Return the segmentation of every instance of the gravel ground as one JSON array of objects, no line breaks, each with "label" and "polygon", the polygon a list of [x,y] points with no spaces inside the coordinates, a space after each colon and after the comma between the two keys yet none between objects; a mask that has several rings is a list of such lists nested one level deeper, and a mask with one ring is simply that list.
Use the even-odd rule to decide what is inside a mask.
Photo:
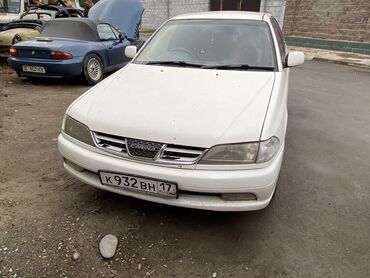
[{"label": "gravel ground", "polygon": [[[79,182],[65,173],[57,150],[56,141],[64,112],[70,103],[88,88],[77,81],[29,82],[3,70],[0,76],[0,277],[241,277],[370,277],[370,169],[370,72],[354,68],[320,62],[308,62],[303,67],[292,70],[289,104],[289,122],[285,157],[275,199],[267,209],[258,212],[240,213],[219,213],[168,207],[100,191]],[[112,259],[103,259],[99,252],[99,242],[107,233],[118,237],[118,250]]]}]

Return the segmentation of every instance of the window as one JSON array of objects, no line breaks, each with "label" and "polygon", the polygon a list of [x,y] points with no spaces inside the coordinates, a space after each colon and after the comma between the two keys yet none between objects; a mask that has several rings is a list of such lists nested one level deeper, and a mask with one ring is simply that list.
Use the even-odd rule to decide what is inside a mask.
[{"label": "window", "polygon": [[260,6],[261,0],[210,0],[210,5],[211,11],[228,10],[235,10],[250,11],[254,11],[259,12],[260,10]]},{"label": "window", "polygon": [[20,13],[20,0],[0,0],[0,13],[11,13],[16,14]]},{"label": "window", "polygon": [[116,38],[120,38],[118,37],[122,34],[115,29],[116,28],[111,27],[111,30],[112,28],[114,35],[115,33]]},{"label": "window", "polygon": [[99,24],[97,27],[98,34],[100,39],[103,40],[113,40],[117,39],[116,35],[115,34],[110,26],[111,25],[105,24]]},{"label": "window", "polygon": [[274,68],[275,64],[274,48],[272,42],[271,34],[269,26],[264,21],[244,20],[173,20],[164,25],[153,38],[149,41],[147,45],[136,59],[135,62],[144,64],[149,62],[162,61],[183,61],[189,63],[200,65],[229,65],[246,64],[259,67]]}]

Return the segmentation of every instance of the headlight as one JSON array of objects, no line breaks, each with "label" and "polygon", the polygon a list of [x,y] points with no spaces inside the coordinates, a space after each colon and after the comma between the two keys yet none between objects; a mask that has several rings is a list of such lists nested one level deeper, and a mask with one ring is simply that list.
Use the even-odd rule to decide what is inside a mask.
[{"label": "headlight", "polygon": [[63,122],[62,129],[66,134],[80,141],[90,145],[94,146],[94,143],[92,138],[91,133],[87,126],[79,122],[67,115],[65,115]]},{"label": "headlight", "polygon": [[257,161],[257,163],[261,163],[269,161],[276,153],[279,150],[280,146],[280,140],[276,137],[271,137],[271,138],[265,141],[261,141],[260,144],[258,156]]},{"label": "headlight", "polygon": [[225,165],[230,164],[244,164],[261,163],[269,161],[276,153],[280,146],[280,140],[276,137],[272,137],[265,141],[250,143],[232,144],[215,146],[210,149],[199,162],[201,164],[221,164]]},{"label": "headlight", "polygon": [[244,164],[255,163],[257,158],[259,143],[242,143],[244,144],[239,144],[221,145],[212,147],[204,156],[199,163],[206,164]]}]

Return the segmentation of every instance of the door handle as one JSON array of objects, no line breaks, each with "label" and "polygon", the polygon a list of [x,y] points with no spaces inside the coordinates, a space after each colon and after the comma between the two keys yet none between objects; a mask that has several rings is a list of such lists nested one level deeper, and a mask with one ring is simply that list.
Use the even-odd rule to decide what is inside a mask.
[{"label": "door handle", "polygon": [[109,46],[108,49],[111,50],[113,49],[113,46]]}]

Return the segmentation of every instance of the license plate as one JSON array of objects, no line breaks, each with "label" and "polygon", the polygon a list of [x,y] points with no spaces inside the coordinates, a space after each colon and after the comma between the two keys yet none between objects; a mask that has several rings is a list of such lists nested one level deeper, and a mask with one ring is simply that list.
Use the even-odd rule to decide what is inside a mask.
[{"label": "license plate", "polygon": [[148,178],[129,175],[118,173],[114,173],[102,171],[99,171],[100,178],[102,185],[114,186],[118,187],[124,190],[136,191],[141,193],[154,195],[162,197],[166,197],[177,198],[178,194],[177,184],[172,182],[165,181]]},{"label": "license plate", "polygon": [[43,73],[44,75],[45,71],[45,68],[43,67],[35,66],[23,65],[22,68],[23,71],[26,72],[39,73]]}]

